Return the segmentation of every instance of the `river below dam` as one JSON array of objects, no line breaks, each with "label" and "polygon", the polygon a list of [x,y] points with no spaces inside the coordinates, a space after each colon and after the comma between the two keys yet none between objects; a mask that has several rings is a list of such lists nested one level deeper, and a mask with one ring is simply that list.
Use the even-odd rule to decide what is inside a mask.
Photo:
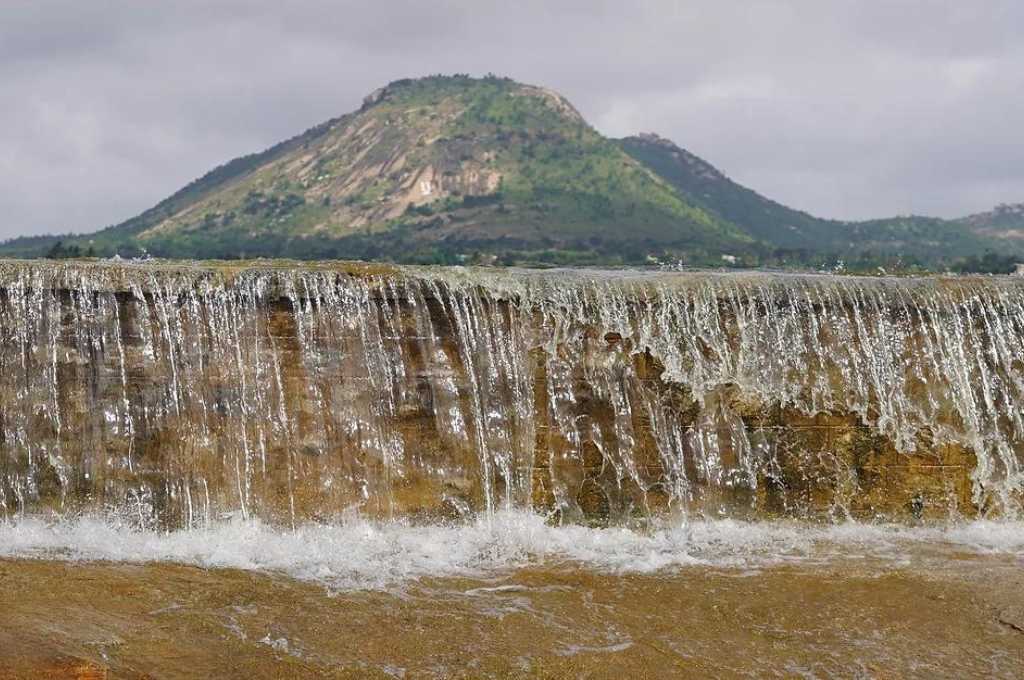
[{"label": "river below dam", "polygon": [[0,678],[198,677],[609,678],[634,677],[1022,677],[1024,671],[1024,281],[1008,277],[862,277],[779,273],[542,271],[399,267],[341,263],[4,262],[0,262]]}]

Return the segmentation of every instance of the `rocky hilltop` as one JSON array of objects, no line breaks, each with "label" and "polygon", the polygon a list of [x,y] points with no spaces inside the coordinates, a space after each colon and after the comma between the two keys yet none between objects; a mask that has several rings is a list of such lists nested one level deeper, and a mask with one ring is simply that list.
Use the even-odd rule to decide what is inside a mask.
[{"label": "rocky hilltop", "polygon": [[326,122],[260,153],[238,158],[210,172],[141,215],[88,236],[22,238],[0,245],[0,254],[10,256],[151,255],[189,258],[290,257],[308,259],[340,258],[410,262],[494,261],[612,264],[679,260],[695,264],[820,264],[829,259],[897,260],[931,266],[1019,244],[1024,228],[1021,211],[1002,210],[957,221],[912,216],[855,223],[823,219],[787,207],[738,184],[709,163],[653,133],[614,141],[597,133],[563,95],[505,78],[458,75],[396,81],[368,95],[359,110]]},{"label": "rocky hilltop", "polygon": [[971,215],[960,220],[975,232],[1001,239],[1020,242],[1024,240],[1024,202],[1015,204],[1001,204],[991,211]]}]

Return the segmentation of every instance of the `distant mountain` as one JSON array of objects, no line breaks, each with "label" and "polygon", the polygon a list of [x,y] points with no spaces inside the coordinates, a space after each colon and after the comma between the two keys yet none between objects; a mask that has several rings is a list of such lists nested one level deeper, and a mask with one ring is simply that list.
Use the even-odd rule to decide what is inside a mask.
[{"label": "distant mountain", "polygon": [[958,221],[978,235],[1001,240],[1012,246],[1024,246],[1024,203],[1017,204],[1003,204],[988,212],[971,215]]},{"label": "distant mountain", "polygon": [[90,235],[19,238],[0,245],[0,256],[139,255],[194,258],[287,257],[315,259],[348,258],[414,262],[454,262],[497,258],[502,262],[602,264],[647,262],[651,258],[694,263],[819,264],[831,258],[901,259],[933,266],[1005,245],[1015,228],[999,212],[957,221],[912,217],[850,223],[823,219],[786,207],[736,183],[708,163],[663,138],[649,134],[614,141],[598,134],[565,98],[552,91],[503,78],[456,76],[395,81],[368,96],[359,110],[324,123],[260,153],[235,159],[197,180],[137,217]]},{"label": "distant mountain", "polygon": [[[456,76],[397,81],[369,95],[359,111],[337,118],[262,153],[237,159],[220,167],[138,217],[93,235],[65,239],[61,246],[100,253],[145,251],[167,257],[236,257],[240,256],[351,257],[409,260],[482,250],[518,252],[577,251],[615,259],[627,250],[640,254],[664,248],[704,255],[755,248],[754,238],[733,224],[689,202],[660,177],[591,128],[563,97],[548,90],[503,79]],[[5,252],[37,250],[54,242],[29,239],[5,244]]]},{"label": "distant mountain", "polygon": [[[784,206],[732,181],[712,165],[658,135],[648,133],[619,140],[625,151],[648,166],[689,200],[739,227],[765,245],[779,249],[802,252],[809,261],[816,255],[856,258],[868,254],[893,256],[898,255],[927,264],[934,264],[982,253],[994,247],[991,236],[978,229],[965,227],[962,222],[916,216],[889,218],[858,222],[848,222],[824,219]],[[1024,229],[1024,220],[1018,221]]]},{"label": "distant mountain", "polygon": [[737,225],[762,242],[784,248],[806,248],[815,244],[831,244],[843,229],[843,223],[823,219],[786,207],[734,182],[709,163],[664,138],[651,132],[619,140],[623,149],[667,181],[684,196]]}]

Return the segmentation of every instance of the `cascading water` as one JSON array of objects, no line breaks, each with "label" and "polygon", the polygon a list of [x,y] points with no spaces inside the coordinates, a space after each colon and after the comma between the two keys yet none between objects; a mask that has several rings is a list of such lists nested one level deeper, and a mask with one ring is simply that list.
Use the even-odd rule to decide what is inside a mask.
[{"label": "cascading water", "polygon": [[0,513],[7,516],[113,511],[144,526],[193,527],[229,515],[293,524],[356,512],[377,517],[434,517],[535,509],[564,521],[625,521],[677,512],[710,517],[1016,514],[1024,485],[1024,284],[1005,278],[894,279],[772,274],[543,272],[325,266],[236,268],[130,263],[8,263],[0,265]]}]

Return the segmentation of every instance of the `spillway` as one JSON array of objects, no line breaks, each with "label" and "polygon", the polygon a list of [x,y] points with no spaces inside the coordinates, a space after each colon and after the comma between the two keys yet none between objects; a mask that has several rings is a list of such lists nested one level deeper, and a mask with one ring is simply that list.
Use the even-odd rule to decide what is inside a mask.
[{"label": "spillway", "polygon": [[889,519],[1017,517],[1024,487],[1024,282],[1004,277],[865,278],[811,274],[546,271],[395,267],[354,264],[208,264],[8,261],[0,263],[0,517],[60,517],[109,512],[150,528],[194,528],[231,516],[288,526],[355,515],[429,522],[524,510],[541,514],[553,523],[632,524],[655,517]]}]

